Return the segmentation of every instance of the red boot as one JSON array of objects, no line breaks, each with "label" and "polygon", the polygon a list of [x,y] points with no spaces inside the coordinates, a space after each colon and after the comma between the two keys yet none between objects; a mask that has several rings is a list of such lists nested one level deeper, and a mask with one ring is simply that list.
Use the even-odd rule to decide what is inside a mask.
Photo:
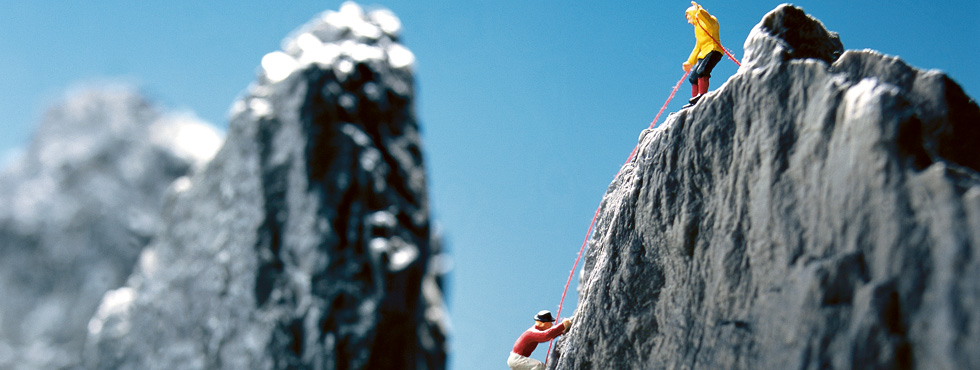
[{"label": "red boot", "polygon": [[708,77],[700,77],[697,79],[698,83],[696,85],[692,85],[692,97],[689,101],[689,103],[682,108],[690,107],[694,105],[707,93],[708,87]]},{"label": "red boot", "polygon": [[699,77],[698,80],[698,84],[697,84],[699,91],[698,90],[698,95],[703,95],[707,93],[708,92],[709,84],[709,78],[707,77]]}]

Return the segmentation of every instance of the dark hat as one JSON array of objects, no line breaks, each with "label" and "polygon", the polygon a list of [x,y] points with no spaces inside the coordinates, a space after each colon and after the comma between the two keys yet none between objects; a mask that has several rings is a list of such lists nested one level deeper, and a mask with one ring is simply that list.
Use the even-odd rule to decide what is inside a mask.
[{"label": "dark hat", "polygon": [[554,322],[555,320],[552,315],[550,311],[546,310],[542,310],[535,315],[534,318],[535,321],[548,322]]}]

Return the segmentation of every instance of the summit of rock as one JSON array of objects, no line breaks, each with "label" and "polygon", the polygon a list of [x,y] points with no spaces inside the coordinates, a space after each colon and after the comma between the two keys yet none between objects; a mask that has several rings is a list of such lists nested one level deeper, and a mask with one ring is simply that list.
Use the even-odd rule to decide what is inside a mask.
[{"label": "summit of rock", "polygon": [[839,38],[797,7],[783,5],[766,15],[749,36],[743,66],[723,86],[641,136],[635,161],[625,164],[603,198],[581,278],[574,328],[559,341],[548,364],[551,369],[791,369],[980,368],[980,212],[980,109],[955,82],[939,71],[917,69],[897,58],[870,51],[843,51]]}]

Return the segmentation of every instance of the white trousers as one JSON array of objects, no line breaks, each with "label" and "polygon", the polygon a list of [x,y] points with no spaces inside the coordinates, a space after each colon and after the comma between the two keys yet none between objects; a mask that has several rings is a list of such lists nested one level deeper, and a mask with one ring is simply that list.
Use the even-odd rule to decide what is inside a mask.
[{"label": "white trousers", "polygon": [[517,353],[511,352],[509,357],[507,361],[508,366],[513,370],[545,370],[545,364],[535,359],[523,356]]}]

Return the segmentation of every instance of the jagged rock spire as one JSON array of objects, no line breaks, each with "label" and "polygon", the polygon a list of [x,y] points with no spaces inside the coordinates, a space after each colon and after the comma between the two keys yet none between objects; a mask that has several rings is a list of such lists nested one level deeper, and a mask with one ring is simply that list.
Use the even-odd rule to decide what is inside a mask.
[{"label": "jagged rock spire", "polygon": [[263,57],[259,80],[235,103],[226,145],[203,171],[185,183],[168,201],[164,215],[166,227],[143,254],[138,267],[126,286],[108,294],[91,324],[87,366],[97,369],[441,369],[445,367],[447,321],[442,296],[439,244],[430,221],[421,143],[413,106],[413,54],[397,41],[401,23],[387,10],[365,12],[357,4],[345,3],[338,12],[328,11],[293,33],[283,44],[283,49]]}]

